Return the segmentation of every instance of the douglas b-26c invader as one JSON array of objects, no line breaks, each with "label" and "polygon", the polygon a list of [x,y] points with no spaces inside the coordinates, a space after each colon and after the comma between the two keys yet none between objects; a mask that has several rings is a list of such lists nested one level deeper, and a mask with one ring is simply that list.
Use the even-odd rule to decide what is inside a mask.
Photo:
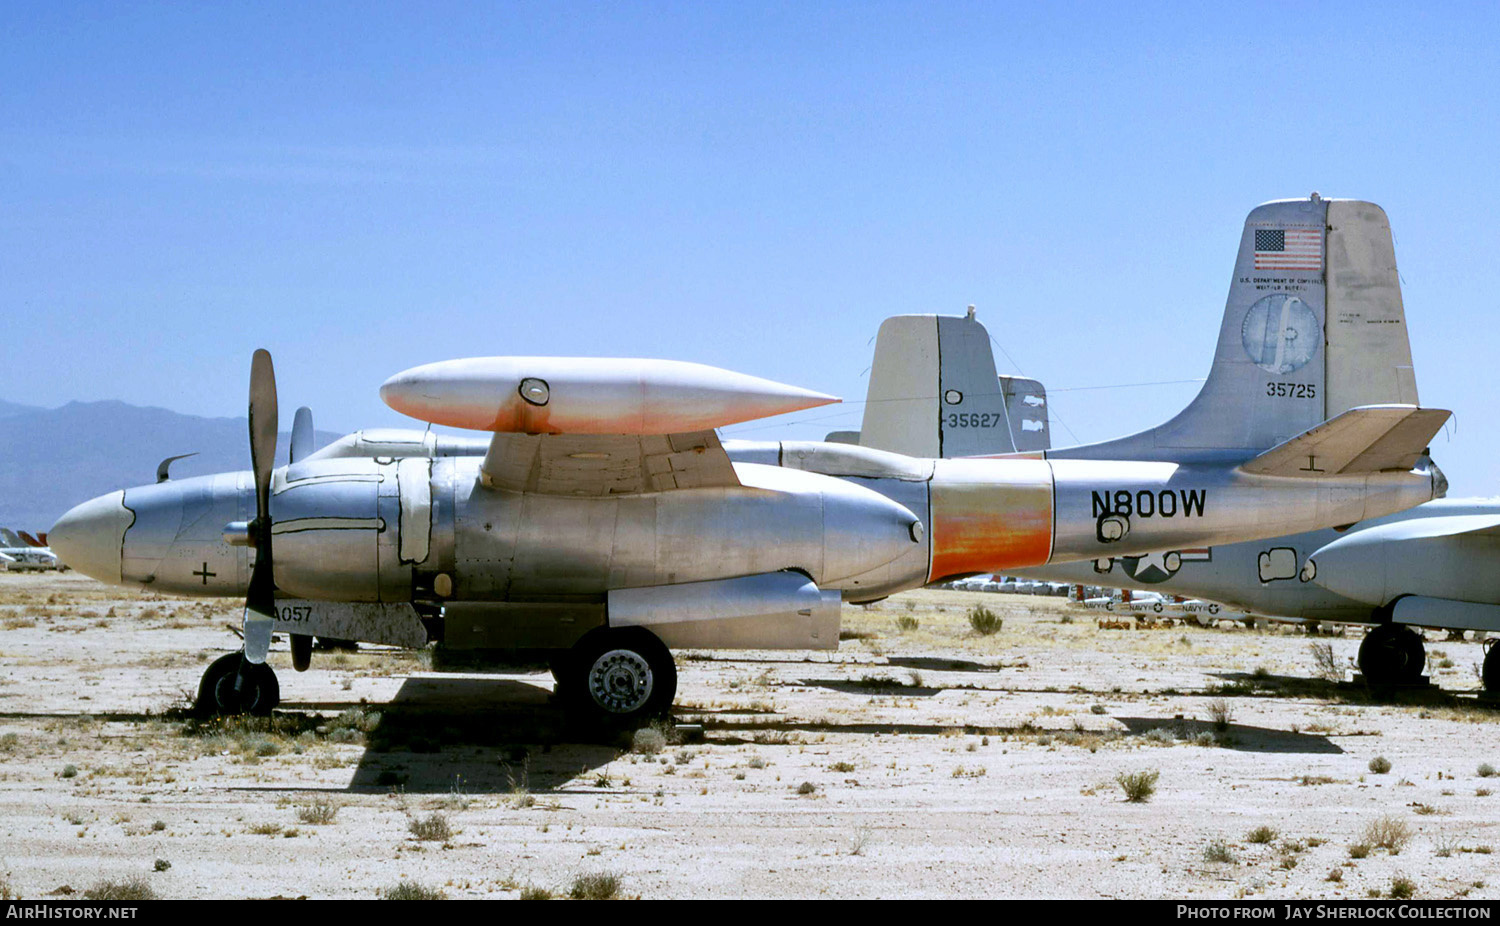
[{"label": "douglas b-26c invader", "polygon": [[[1384,233],[1367,211],[1314,199],[1261,205],[1247,219],[1212,374],[1194,403],[1161,428],[1081,450],[1071,458],[932,459],[837,443],[719,441],[716,427],[836,401],[829,396],[693,363],[595,358],[495,357],[432,363],[397,374],[380,391],[389,406],[431,424],[493,432],[487,443],[420,434],[354,435],[309,454],[310,420],[294,426],[290,465],[275,468],[276,398],[269,354],[257,351],[249,390],[252,471],[176,480],[109,493],[74,508],[51,531],[51,541],[70,565],[100,580],[183,594],[246,596],[244,649],[211,665],[200,684],[200,705],[207,710],[265,712],[277,704],[280,685],[265,661],[274,628],[290,634],[294,667],[307,668],[312,636],[419,646],[440,635],[447,646],[506,649],[549,657],[561,697],[594,718],[628,723],[669,709],[677,683],[669,648],[835,648],[841,602],[873,601],[894,592],[965,575],[1240,540],[1348,523],[1414,506],[1442,493],[1441,475],[1419,456],[1448,413],[1400,402],[1358,407],[1304,401],[1309,362],[1328,352],[1326,390],[1341,395],[1351,381],[1405,375],[1366,358],[1360,332],[1325,314],[1324,284],[1359,291],[1371,234]],[[991,396],[942,395],[959,421],[983,422]],[[1306,465],[1332,447],[1342,455],[1338,469]]]}]

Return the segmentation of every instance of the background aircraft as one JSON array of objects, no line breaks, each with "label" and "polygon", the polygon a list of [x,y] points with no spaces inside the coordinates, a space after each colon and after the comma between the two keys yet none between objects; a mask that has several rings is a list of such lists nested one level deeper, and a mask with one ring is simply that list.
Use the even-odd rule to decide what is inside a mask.
[{"label": "background aircraft", "polygon": [[[1120,556],[1026,569],[1027,576],[1187,596],[1264,614],[1306,620],[1373,625],[1360,650],[1357,664],[1368,680],[1378,684],[1411,683],[1419,679],[1426,660],[1423,641],[1411,626],[1500,633],[1500,498],[1438,499],[1408,510],[1337,527],[1243,543]],[[889,450],[915,440],[942,443],[951,418],[935,412],[932,397],[949,390],[972,394],[987,391],[995,376],[988,332],[971,316],[965,317],[901,316],[883,325],[871,377],[871,398],[863,431],[842,437]],[[1385,292],[1387,349],[1398,357],[1406,353],[1404,315],[1391,251],[1392,278]],[[988,442],[955,444],[980,454],[1012,452],[1009,427],[987,431]],[[1481,670],[1486,690],[1500,690],[1500,659],[1490,647]],[[876,402],[897,381],[906,396],[926,396],[925,401]],[[1121,603],[1098,597],[1092,607],[1118,609]],[[1217,614],[1201,601],[1186,610]],[[1067,455],[1068,450],[1054,450],[1048,457]]]},{"label": "background aircraft", "polygon": [[66,568],[52,550],[29,535],[18,536],[15,532],[7,528],[0,528],[0,556],[0,563],[7,571],[42,571]]},{"label": "background aircraft", "polygon": [[[438,635],[449,645],[550,654],[561,695],[596,718],[632,721],[667,709],[676,687],[669,647],[833,648],[840,603],[874,600],[900,590],[970,574],[1208,544],[1341,523],[1408,508],[1441,492],[1441,476],[1418,457],[1448,413],[1416,407],[1409,362],[1383,332],[1332,327],[1342,311],[1382,312],[1369,298],[1395,270],[1379,254],[1390,234],[1377,207],[1313,199],[1263,204],[1246,220],[1212,374],[1192,406],[1158,429],[1063,455],[951,460],[909,456],[838,443],[718,441],[717,426],[836,401],[831,397],[702,365],[663,361],[528,357],[473,358],[416,367],[387,380],[380,393],[389,406],[428,423],[495,432],[482,457],[427,440],[389,441],[380,456],[354,440],[301,457],[295,425],[292,464],[275,468],[276,400],[269,355],[259,351],[251,371],[251,472],[161,482],[99,497],[70,511],[52,530],[52,541],[75,567],[99,579],[189,594],[246,595],[245,650],[211,665],[199,689],[208,709],[267,711],[277,702],[280,686],[264,661],[273,625],[292,634],[294,666],[307,667],[312,635],[417,646]],[[943,389],[944,447],[962,447],[967,431],[1001,430],[994,378],[978,394]],[[1248,386],[1267,378],[1342,398],[1325,403]],[[1339,455],[1338,466],[1304,467],[1305,455]],[[1316,364],[1327,324],[1330,358]]]}]

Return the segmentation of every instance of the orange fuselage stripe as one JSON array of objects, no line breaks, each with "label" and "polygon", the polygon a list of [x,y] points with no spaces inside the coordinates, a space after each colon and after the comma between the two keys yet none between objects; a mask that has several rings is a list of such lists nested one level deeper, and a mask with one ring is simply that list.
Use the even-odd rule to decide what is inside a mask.
[{"label": "orange fuselage stripe", "polygon": [[959,459],[938,461],[931,485],[931,561],[928,582],[961,575],[992,572],[1043,564],[1051,557],[1053,538],[1053,479],[1050,465],[1042,460],[1014,459]]}]

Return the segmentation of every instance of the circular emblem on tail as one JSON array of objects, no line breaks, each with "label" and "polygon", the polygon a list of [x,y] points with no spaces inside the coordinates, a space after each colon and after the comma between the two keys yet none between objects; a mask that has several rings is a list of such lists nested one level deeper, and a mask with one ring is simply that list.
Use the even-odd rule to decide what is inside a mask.
[{"label": "circular emblem on tail", "polygon": [[1306,365],[1318,351],[1321,329],[1314,311],[1299,296],[1283,293],[1275,293],[1261,298],[1249,307],[1242,325],[1243,346],[1249,358],[1265,371],[1275,374],[1290,373]]}]

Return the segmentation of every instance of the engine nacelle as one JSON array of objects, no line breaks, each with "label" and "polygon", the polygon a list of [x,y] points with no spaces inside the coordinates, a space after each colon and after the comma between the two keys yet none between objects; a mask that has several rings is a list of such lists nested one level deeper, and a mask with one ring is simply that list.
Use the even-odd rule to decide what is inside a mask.
[{"label": "engine nacelle", "polygon": [[276,472],[272,484],[271,507],[275,578],[279,592],[295,597],[355,602],[399,602],[412,600],[414,565],[427,561],[431,551],[432,517],[431,460],[423,457],[398,458],[352,458],[309,459]]}]

